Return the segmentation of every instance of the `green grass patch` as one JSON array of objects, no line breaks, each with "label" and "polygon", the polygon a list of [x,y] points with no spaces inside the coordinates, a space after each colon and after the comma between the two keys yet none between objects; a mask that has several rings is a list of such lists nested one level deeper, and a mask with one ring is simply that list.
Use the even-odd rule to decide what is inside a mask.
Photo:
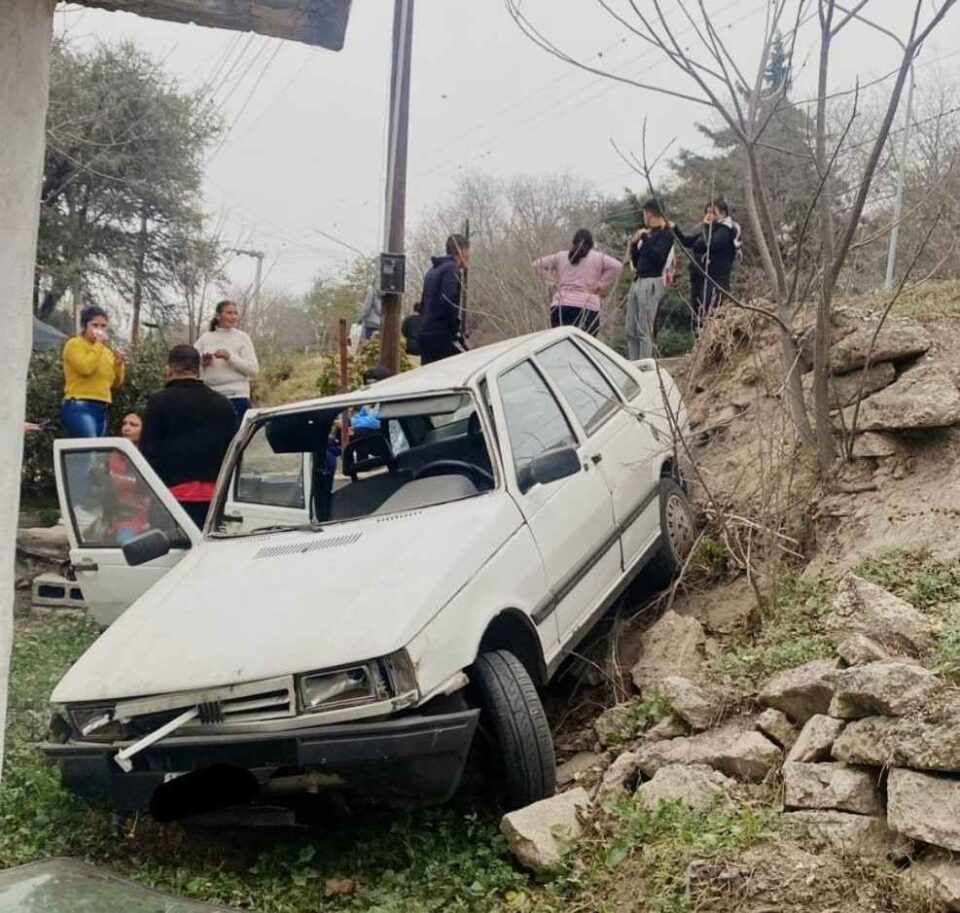
[{"label": "green grass patch", "polygon": [[[508,892],[535,891],[529,878],[514,865],[494,820],[445,808],[411,812],[387,811],[355,819],[338,819],[327,828],[280,838],[274,833],[199,831],[174,825],[162,826],[147,819],[124,818],[88,805],[61,789],[56,770],[47,766],[34,745],[45,739],[49,718],[48,697],[60,676],[97,635],[87,622],[61,619],[43,627],[18,627],[12,663],[10,715],[4,777],[0,785],[0,868],[63,854],[103,864],[142,883],[197,899],[247,907],[266,913],[316,913],[345,909],[384,913],[478,912],[498,909]],[[356,880],[356,891],[349,897],[325,896],[325,880],[339,876]]]},{"label": "green grass patch", "polygon": [[887,589],[921,610],[929,610],[954,603],[960,603],[960,564],[945,564],[932,557],[928,550],[890,550],[862,562],[855,570],[860,576]]},{"label": "green grass patch", "polygon": [[786,577],[781,582],[777,605],[765,607],[759,629],[734,639],[725,651],[710,661],[710,670],[716,676],[742,687],[751,688],[768,676],[813,660],[836,656],[832,643],[823,633],[823,619],[830,612],[833,590],[827,582],[819,578]]},{"label": "green grass patch", "polygon": [[658,696],[648,700],[636,700],[623,707],[622,716],[617,720],[620,724],[616,730],[607,734],[607,741],[610,746],[617,747],[625,743],[638,738],[650,728],[658,723],[671,713],[669,702]]}]

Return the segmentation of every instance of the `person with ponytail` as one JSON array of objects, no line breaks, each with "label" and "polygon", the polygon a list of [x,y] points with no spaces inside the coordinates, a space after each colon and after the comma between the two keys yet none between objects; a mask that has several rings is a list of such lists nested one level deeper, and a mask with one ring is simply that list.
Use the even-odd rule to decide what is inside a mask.
[{"label": "person with ponytail", "polygon": [[250,382],[259,372],[259,365],[253,343],[248,335],[236,327],[241,316],[236,302],[225,300],[218,303],[208,331],[202,334],[195,342],[195,348],[200,352],[202,365],[202,379],[207,386],[229,399],[236,412],[238,420],[242,420],[244,414],[250,405]]},{"label": "person with ponytail", "polygon": [[580,229],[575,232],[570,248],[535,260],[533,266],[538,276],[554,290],[550,308],[550,322],[553,327],[568,325],[576,326],[595,336],[599,332],[601,298],[616,282],[623,267],[621,262],[595,249],[593,237],[588,229]]}]

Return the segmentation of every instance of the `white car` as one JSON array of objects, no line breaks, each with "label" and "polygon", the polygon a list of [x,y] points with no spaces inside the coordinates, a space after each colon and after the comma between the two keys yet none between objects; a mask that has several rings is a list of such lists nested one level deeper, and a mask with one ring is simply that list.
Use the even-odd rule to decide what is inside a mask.
[{"label": "white car", "polygon": [[[553,794],[555,765],[551,735],[537,691],[641,570],[666,580],[678,570],[694,539],[693,519],[681,472],[686,414],[672,379],[651,360],[632,364],[579,330],[563,328],[502,342],[409,372],[352,393],[248,413],[224,463],[204,531],[197,529],[130,443],[120,439],[66,440],[55,444],[59,493],[70,528],[72,565],[93,616],[108,628],[59,682],[51,698],[56,710],[46,754],[60,765],[67,788],[123,809],[149,808],[160,819],[305,789],[342,788],[399,800],[444,802],[457,788],[477,725],[495,760],[504,806],[520,806]],[[334,422],[365,407],[375,418],[346,447],[338,476],[328,440]]]}]

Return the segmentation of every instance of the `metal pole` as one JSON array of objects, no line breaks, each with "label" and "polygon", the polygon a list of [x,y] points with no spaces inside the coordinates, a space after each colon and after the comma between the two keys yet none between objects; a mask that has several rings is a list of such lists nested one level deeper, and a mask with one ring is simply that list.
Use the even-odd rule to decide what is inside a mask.
[{"label": "metal pole", "polygon": [[[411,61],[414,0],[395,0],[394,9],[387,166],[385,194],[386,219],[383,250],[388,253],[404,253],[405,201],[409,115],[410,67]],[[382,297],[381,326],[381,363],[392,373],[399,371],[400,320],[401,296],[396,293],[384,293]]]},{"label": "metal pole", "polygon": [[[468,335],[468,270],[464,267],[460,269],[461,287],[461,299],[460,303],[461,331],[462,336],[466,339]],[[467,218],[464,225],[464,235],[468,248],[470,244],[470,220]]]},{"label": "metal pole", "polygon": [[[340,386],[339,393],[348,393],[349,382],[348,367],[348,335],[347,322],[345,318],[340,318],[338,330],[338,341]],[[341,453],[349,441],[349,410],[344,410],[340,416],[340,431]]]},{"label": "metal pole", "polygon": [[253,294],[251,304],[251,325],[252,323],[252,315],[258,312],[261,287],[262,268],[264,255],[263,252],[257,251],[252,254],[256,259],[256,265]]},{"label": "metal pole", "polygon": [[884,287],[887,291],[892,288],[894,280],[899,227],[902,210],[902,201],[907,160],[911,121],[914,89],[914,69],[911,63],[906,110],[905,123],[904,123],[893,215],[893,223],[890,236]]}]

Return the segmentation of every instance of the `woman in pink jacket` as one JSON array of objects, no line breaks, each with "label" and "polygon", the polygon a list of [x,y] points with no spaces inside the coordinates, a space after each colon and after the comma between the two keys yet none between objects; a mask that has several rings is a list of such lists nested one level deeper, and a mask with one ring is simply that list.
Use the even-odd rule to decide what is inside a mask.
[{"label": "woman in pink jacket", "polygon": [[600,324],[600,299],[615,283],[623,267],[621,262],[595,249],[591,231],[580,228],[575,234],[570,249],[537,259],[532,263],[539,277],[555,289],[550,312],[551,326],[575,325],[596,337]]}]

